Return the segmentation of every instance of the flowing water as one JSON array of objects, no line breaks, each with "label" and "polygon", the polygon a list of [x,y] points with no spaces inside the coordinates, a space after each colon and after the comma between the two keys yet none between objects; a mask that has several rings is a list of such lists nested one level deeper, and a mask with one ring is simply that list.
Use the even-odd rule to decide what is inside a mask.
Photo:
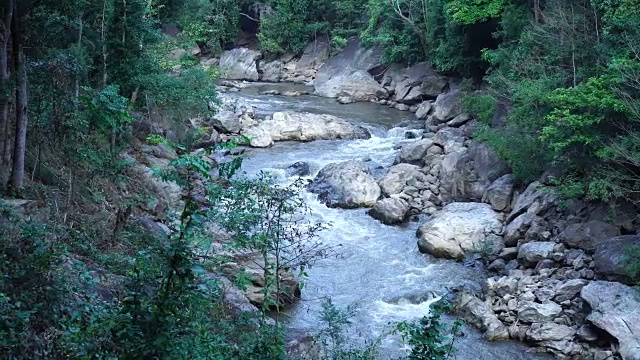
[{"label": "flowing water", "polygon": [[[481,269],[452,261],[436,259],[418,252],[415,233],[420,222],[414,222],[401,226],[386,226],[366,214],[366,209],[345,210],[328,208],[319,202],[313,194],[304,193],[314,219],[333,224],[330,228],[321,233],[321,238],[326,244],[337,246],[340,256],[322,260],[309,270],[302,296],[302,301],[291,310],[288,326],[293,329],[312,333],[319,325],[318,317],[323,297],[330,297],[335,304],[341,307],[356,305],[358,310],[353,320],[355,335],[353,339],[375,340],[388,331],[391,323],[404,320],[416,320],[429,313],[429,305],[449,288],[465,284],[475,287],[483,276]],[[335,141],[319,141],[307,143],[278,143],[270,149],[250,149],[242,169],[251,177],[261,171],[272,173],[282,183],[292,182],[283,169],[297,162],[305,162],[311,165],[311,179],[324,166],[330,163],[356,159],[367,161],[377,178],[392,164],[399,146],[408,142],[407,133],[419,136],[420,132],[412,114],[373,104],[338,105],[334,100],[311,96],[289,97],[259,95],[262,90],[288,87],[284,84],[253,86],[231,95],[249,101],[261,116],[284,110],[303,111],[336,115],[368,127],[374,135],[369,140]],[[481,334],[474,329],[464,328],[464,335],[455,343],[458,350],[457,359],[538,359],[540,355],[528,353],[525,346],[512,342],[490,343],[483,340]],[[389,336],[382,340],[382,359],[390,359],[403,354],[402,344],[397,337]]]}]

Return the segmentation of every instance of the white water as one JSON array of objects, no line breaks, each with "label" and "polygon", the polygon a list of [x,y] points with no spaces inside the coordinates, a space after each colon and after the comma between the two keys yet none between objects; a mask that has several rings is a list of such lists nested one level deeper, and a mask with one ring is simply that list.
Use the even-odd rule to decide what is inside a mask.
[{"label": "white water", "polygon": [[[419,223],[415,222],[398,227],[383,225],[366,214],[367,209],[346,210],[329,208],[318,202],[313,194],[305,193],[313,218],[333,225],[320,236],[327,245],[338,246],[340,256],[323,260],[309,270],[302,296],[302,301],[290,311],[289,328],[313,333],[318,328],[322,297],[330,297],[337,306],[357,305],[358,311],[354,319],[353,341],[375,340],[389,330],[391,323],[403,320],[416,320],[428,314],[430,305],[436,297],[446,293],[447,288],[467,284],[475,287],[483,277],[481,270],[451,261],[436,259],[418,252],[415,233]],[[404,138],[408,128],[392,127],[396,124],[405,122],[411,114],[394,111],[372,104],[358,104],[352,107],[339,105],[330,100],[312,97],[294,98],[261,96],[250,93],[237,94],[258,108],[258,113],[266,114],[281,110],[291,110],[321,112],[337,115],[370,127],[374,136],[368,140],[340,141],[319,141],[308,143],[280,143],[269,149],[250,149],[242,169],[251,177],[261,171],[270,172],[282,183],[291,182],[293,178],[286,178],[284,169],[297,162],[306,162],[311,165],[312,179],[325,164],[355,159],[366,160],[377,177],[383,175],[385,169],[392,165],[398,146],[410,141]],[[535,359],[537,355],[526,353],[526,347],[512,342],[492,343],[484,341],[479,333],[472,329],[465,329],[464,334],[456,344],[459,351],[456,359]],[[386,337],[382,344],[382,359],[389,359],[403,354],[402,345],[397,337]]]}]

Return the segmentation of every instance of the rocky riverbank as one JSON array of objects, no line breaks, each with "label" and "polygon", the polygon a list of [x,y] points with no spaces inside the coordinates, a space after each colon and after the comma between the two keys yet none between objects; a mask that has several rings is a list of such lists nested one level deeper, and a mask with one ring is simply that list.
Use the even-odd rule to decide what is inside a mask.
[{"label": "rocky riverbank", "polygon": [[[640,359],[640,301],[625,271],[625,250],[640,245],[636,210],[631,204],[617,204],[615,214],[608,205],[576,200],[562,201],[556,196],[548,174],[525,187],[517,186],[508,166],[487,147],[472,138],[479,124],[462,110],[462,92],[454,81],[438,74],[423,62],[410,67],[383,64],[379,49],[362,47],[357,39],[352,39],[341,53],[329,59],[329,49],[322,39],[309,45],[300,57],[289,55],[266,63],[255,50],[235,49],[222,55],[219,62],[228,78],[233,80],[290,81],[314,85],[316,95],[335,98],[341,103],[368,101],[415,113],[416,120],[424,120],[424,136],[400,148],[395,163],[381,178],[375,179],[367,165],[360,161],[332,164],[323,169],[310,187],[327,205],[346,208],[371,207],[370,215],[388,225],[428,216],[417,232],[419,251],[435,256],[459,260],[473,258],[484,262],[489,274],[480,292],[457,288],[457,309],[467,320],[485,331],[488,340],[516,339],[560,358],[589,359]],[[279,140],[305,141],[319,139],[364,138],[369,135],[365,130],[338,118],[312,114],[278,113],[267,119],[256,119],[241,105],[231,112],[220,112],[213,128],[221,132],[247,134],[252,140],[252,146],[268,146]],[[230,87],[240,87],[237,83],[229,82]]]}]

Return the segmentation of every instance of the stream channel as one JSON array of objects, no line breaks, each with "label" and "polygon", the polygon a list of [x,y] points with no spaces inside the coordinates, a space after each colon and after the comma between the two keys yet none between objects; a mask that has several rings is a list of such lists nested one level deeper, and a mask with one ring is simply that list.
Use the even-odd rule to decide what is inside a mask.
[{"label": "stream channel", "polygon": [[[303,193],[310,208],[312,220],[332,223],[331,227],[320,234],[325,245],[338,246],[339,256],[321,260],[309,270],[300,302],[289,311],[288,326],[291,330],[310,333],[318,329],[322,299],[329,296],[338,307],[356,305],[358,311],[353,319],[352,340],[374,340],[389,330],[389,323],[405,320],[416,320],[428,314],[430,305],[435,297],[446,293],[447,289],[461,285],[477,286],[484,276],[481,269],[451,260],[440,260],[418,252],[415,233],[419,225],[424,219],[401,226],[386,226],[366,214],[367,209],[350,210],[329,208],[319,202],[314,194]],[[286,176],[284,169],[297,162],[307,162],[311,168],[310,180],[327,164],[355,159],[364,160],[372,169],[372,173],[378,180],[392,164],[400,146],[414,140],[406,139],[408,131],[420,138],[422,123],[416,120],[413,114],[370,103],[360,103],[341,105],[331,99],[313,96],[286,97],[260,94],[264,90],[313,90],[302,85],[282,84],[252,84],[241,91],[225,95],[240,98],[254,106],[258,116],[263,117],[278,111],[293,111],[335,115],[368,128],[373,136],[368,140],[338,140],[301,143],[284,142],[267,149],[249,149],[242,168],[250,178],[261,171],[271,173],[280,182],[285,184],[295,180]],[[466,327],[454,346],[459,349],[455,358],[463,360],[502,359],[540,359],[548,357],[528,352],[526,346],[512,341],[492,343],[485,341],[477,330]],[[398,337],[389,336],[382,340],[381,359],[392,359],[406,353]]]}]

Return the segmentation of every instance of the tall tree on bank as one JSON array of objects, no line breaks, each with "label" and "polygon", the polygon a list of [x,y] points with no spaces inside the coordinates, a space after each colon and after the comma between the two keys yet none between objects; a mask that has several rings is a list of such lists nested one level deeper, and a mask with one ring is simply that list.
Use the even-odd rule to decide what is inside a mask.
[{"label": "tall tree on bank", "polygon": [[9,105],[10,101],[9,92],[10,68],[9,64],[10,58],[10,52],[9,50],[14,6],[13,5],[14,0],[8,0],[0,9],[2,12],[2,24],[0,24],[0,166],[4,165],[8,165],[9,159],[9,151],[10,145],[9,136],[10,132],[9,121]]},{"label": "tall tree on bank", "polygon": [[16,89],[16,122],[12,169],[8,187],[10,192],[17,193],[22,189],[24,181],[24,175],[26,144],[27,127],[28,123],[28,104],[26,63],[22,40],[22,30],[20,20],[22,7],[18,5],[15,0],[11,0],[13,7],[12,36],[14,61],[15,71],[17,80]]}]

